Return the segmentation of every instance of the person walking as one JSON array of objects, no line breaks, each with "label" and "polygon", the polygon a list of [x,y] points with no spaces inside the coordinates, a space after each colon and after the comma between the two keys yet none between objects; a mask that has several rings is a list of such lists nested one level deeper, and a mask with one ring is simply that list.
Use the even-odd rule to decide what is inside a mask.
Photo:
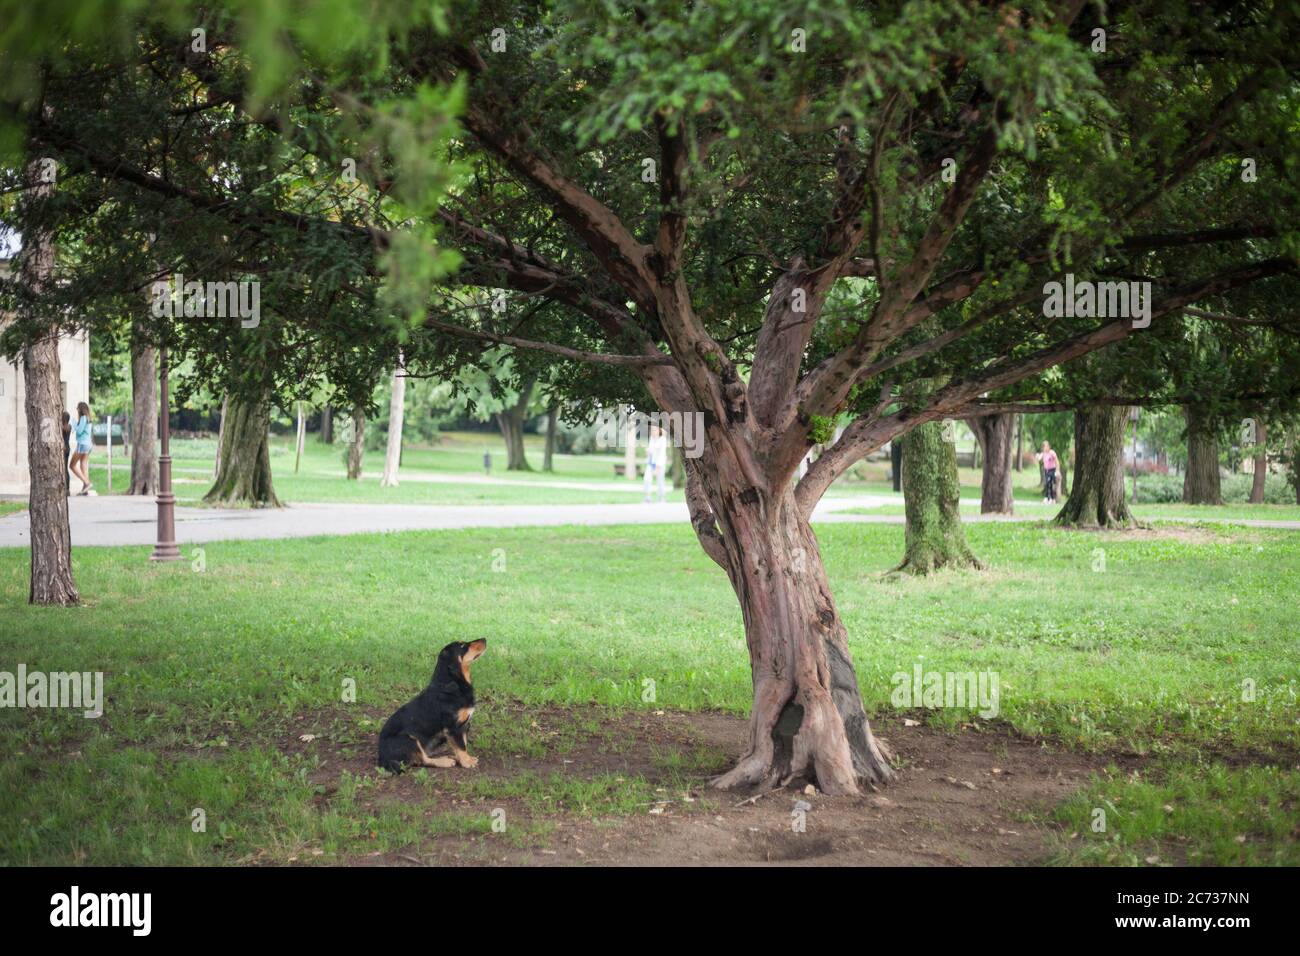
[{"label": "person walking", "polygon": [[93,484],[88,476],[87,461],[92,448],[90,410],[87,403],[83,401],[77,405],[78,418],[74,429],[76,445],[72,455],[71,471],[84,485],[78,496],[88,495],[93,488]]},{"label": "person walking", "polygon": [[62,414],[62,434],[64,450],[65,474],[65,490],[67,495],[71,495],[70,486],[71,477],[70,464],[71,442],[72,429],[69,413],[65,410]]},{"label": "person walking", "polygon": [[1051,447],[1049,442],[1045,440],[1042,444],[1040,452],[1035,455],[1036,460],[1042,464],[1044,471],[1044,503],[1057,503],[1059,496],[1057,488],[1057,477],[1059,465],[1059,460],[1057,454]]},{"label": "person walking", "polygon": [[665,484],[665,477],[668,466],[668,444],[666,434],[656,425],[651,425],[647,446],[647,459],[643,481],[644,499],[648,503],[651,499],[652,481],[657,480],[659,501],[663,503],[666,499]]}]

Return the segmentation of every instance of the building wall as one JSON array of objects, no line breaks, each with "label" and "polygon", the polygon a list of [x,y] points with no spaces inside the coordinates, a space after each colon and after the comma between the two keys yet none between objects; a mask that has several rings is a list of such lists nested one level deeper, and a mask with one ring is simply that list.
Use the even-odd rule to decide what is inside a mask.
[{"label": "building wall", "polygon": [[[0,495],[26,495],[29,490],[29,472],[27,458],[27,430],[24,380],[21,368],[0,358]],[[59,342],[60,376],[63,387],[64,407],[74,418],[76,404],[81,401],[89,401],[90,355],[88,335],[84,332],[74,336],[63,336]],[[56,420],[53,427],[61,429],[61,421]]]}]

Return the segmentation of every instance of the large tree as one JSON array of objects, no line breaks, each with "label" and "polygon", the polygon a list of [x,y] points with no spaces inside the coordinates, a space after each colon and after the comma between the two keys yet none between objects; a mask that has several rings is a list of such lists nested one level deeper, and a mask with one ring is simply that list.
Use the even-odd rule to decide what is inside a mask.
[{"label": "large tree", "polygon": [[[982,412],[1046,370],[1123,341],[1176,329],[1188,305],[1229,310],[1238,291],[1262,283],[1295,295],[1295,249],[1284,240],[1297,208],[1286,146],[1295,129],[1294,15],[1283,7],[1222,5],[1189,12],[1152,0],[1111,11],[1108,24],[1081,2],[1033,2],[1013,8],[911,3],[868,9],[852,2],[701,4],[648,0],[629,9],[574,1],[550,5],[450,3],[452,30],[413,20],[386,50],[382,77],[369,70],[307,71],[268,109],[267,91],[249,81],[238,28],[211,30],[208,54],[157,58],[168,83],[163,129],[184,109],[207,138],[188,142],[165,172],[128,142],[106,151],[107,114],[65,83],[70,118],[28,124],[75,168],[200,219],[226,238],[229,266],[261,269],[287,322],[264,323],[256,338],[277,377],[302,374],[289,344],[303,334],[341,344],[326,363],[336,384],[393,365],[396,335],[374,333],[380,302],[412,323],[406,363],[438,373],[481,363],[485,343],[515,349],[514,387],[550,373],[579,409],[623,401],[700,418],[706,439],[701,457],[685,459],[690,517],[701,546],[729,578],[741,608],[755,694],[746,750],[718,786],[751,786],[805,775],[833,794],[889,780],[894,772],[868,726],[846,636],[808,519],[827,486],[870,451],[925,424]],[[1069,272],[1086,281],[1116,271],[1148,278],[1154,287],[1145,315],[1045,314],[1043,285]],[[341,200],[326,178],[349,158],[366,157],[364,203]],[[446,285],[491,294],[502,308],[464,310]],[[234,329],[209,328],[209,366],[225,361]],[[922,402],[897,401],[909,382],[944,379]],[[438,118],[452,89],[463,132],[452,137]],[[210,175],[214,151],[231,154],[231,177]],[[808,448],[829,441],[826,452],[795,482]],[[457,250],[460,268],[439,286],[448,247]],[[1267,194],[1234,175],[1246,158]],[[160,30],[146,51],[183,40]],[[1214,256],[1166,255],[1211,246]]]}]

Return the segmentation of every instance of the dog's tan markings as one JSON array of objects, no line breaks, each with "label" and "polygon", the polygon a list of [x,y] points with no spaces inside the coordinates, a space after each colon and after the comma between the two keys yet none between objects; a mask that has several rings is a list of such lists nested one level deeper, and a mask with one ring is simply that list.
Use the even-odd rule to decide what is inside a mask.
[{"label": "dog's tan markings", "polygon": [[457,722],[462,725],[468,722],[473,715],[475,708],[473,707],[467,707],[457,710]]},{"label": "dog's tan markings", "polygon": [[455,741],[449,738],[456,763],[458,763],[462,768],[471,769],[477,766],[478,761],[476,757],[472,756],[458,746]]},{"label": "dog's tan markings", "polygon": [[422,765],[440,768],[449,768],[455,766],[457,761],[452,758],[444,756],[440,757],[433,757],[427,753],[418,738],[410,736],[415,742],[419,751]]},{"label": "dog's tan markings", "polygon": [[462,674],[467,683],[472,683],[471,678],[469,665],[485,652],[486,644],[486,639],[480,639],[470,643],[460,660]]}]

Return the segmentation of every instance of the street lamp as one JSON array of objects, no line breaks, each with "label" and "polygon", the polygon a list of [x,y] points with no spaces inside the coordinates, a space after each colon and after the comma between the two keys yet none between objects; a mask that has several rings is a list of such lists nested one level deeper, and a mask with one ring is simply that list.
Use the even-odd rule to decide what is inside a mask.
[{"label": "street lamp", "polygon": [[171,458],[169,451],[169,420],[168,355],[165,345],[160,350],[161,448],[159,463],[157,507],[157,540],[150,559],[154,561],[170,561],[181,560],[182,556],[175,541],[175,521],[174,510],[175,500],[172,490]]}]

